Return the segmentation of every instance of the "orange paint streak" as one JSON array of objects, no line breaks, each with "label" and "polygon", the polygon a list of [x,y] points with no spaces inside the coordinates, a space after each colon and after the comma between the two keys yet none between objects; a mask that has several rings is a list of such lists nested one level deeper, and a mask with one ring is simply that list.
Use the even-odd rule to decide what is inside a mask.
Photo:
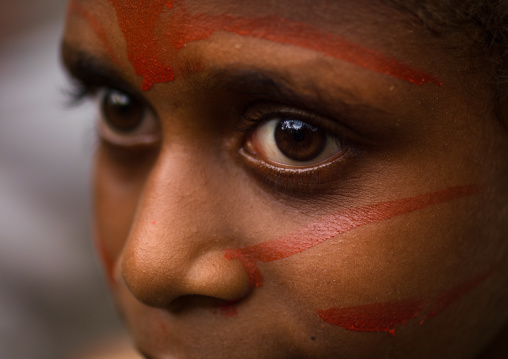
[{"label": "orange paint streak", "polygon": [[412,299],[382,303],[378,303],[342,308],[333,308],[325,310],[317,310],[318,316],[324,321],[335,326],[339,326],[351,331],[368,332],[386,332],[394,336],[397,328],[404,325],[411,320],[420,316],[426,311],[428,312],[418,324],[422,324],[428,320],[433,318],[445,311],[451,305],[457,302],[481,284],[493,274],[495,266],[487,271],[473,278],[462,283],[447,291],[440,294],[435,299]]},{"label": "orange paint streak", "polygon": [[237,317],[238,315],[237,305],[238,301],[219,301],[214,304],[215,309],[211,310],[212,313],[216,315],[219,314],[224,317]]},{"label": "orange paint streak", "polygon": [[229,249],[225,251],[226,258],[230,260],[237,259],[241,261],[249,277],[251,286],[260,287],[264,281],[257,266],[257,262],[269,262],[289,257],[307,250],[327,240],[361,226],[393,218],[411,212],[453,200],[473,195],[480,190],[480,186],[470,185],[453,187],[448,189],[408,198],[389,201],[346,210],[324,217],[286,236],[252,246],[236,249]]},{"label": "orange paint streak", "polygon": [[174,79],[173,69],[163,64],[163,62],[159,53],[157,41],[154,36],[154,30],[160,15],[166,7],[166,0],[109,0],[116,12],[120,28],[126,41],[127,49],[127,56],[133,67],[136,74],[143,77],[142,90],[148,90],[156,83],[165,83]]},{"label": "orange paint streak", "polygon": [[93,14],[90,10],[86,9],[82,4],[75,1],[70,1],[68,9],[68,16],[74,15],[79,16],[86,20],[92,28],[103,45],[111,59],[118,66],[119,61],[107,36],[106,31],[104,27],[100,22]]},{"label": "orange paint streak", "polygon": [[351,331],[368,332],[387,332],[394,336],[397,326],[405,324],[412,319],[416,318],[425,307],[428,302],[424,300],[408,300],[404,301],[371,304],[344,308],[333,308],[326,310],[318,310],[317,312],[320,318],[327,323],[342,327]]},{"label": "orange paint streak", "polygon": [[165,65],[159,53],[157,40],[155,39],[154,30],[161,14],[166,10],[171,18],[171,30],[164,41],[177,52],[189,43],[210,38],[217,30],[265,40],[285,45],[297,46],[345,61],[365,68],[419,85],[426,83],[441,85],[439,81],[432,76],[399,62],[394,58],[350,42],[341,37],[311,25],[276,16],[254,17],[250,18],[225,15],[190,14],[182,0],[108,0],[115,8],[120,28],[127,43],[127,55],[137,75],[143,78],[142,90],[148,90],[156,83],[164,83],[175,79],[173,68]]},{"label": "orange paint streak", "polygon": [[422,324],[425,320],[433,318],[440,314],[444,311],[452,304],[456,302],[466,295],[490,277],[497,267],[495,266],[487,271],[473,278],[458,285],[450,290],[443,293],[438,296],[426,317],[419,323]]},{"label": "orange paint streak", "polygon": [[294,21],[276,16],[269,16],[254,18],[235,17],[230,15],[209,15],[203,14],[191,15],[187,10],[182,0],[172,0],[167,4],[172,10],[172,30],[168,35],[168,42],[176,49],[180,49],[190,42],[206,39],[218,31],[232,32],[239,35],[262,39],[285,45],[291,45],[315,51],[365,68],[376,72],[386,74],[419,85],[430,83],[441,85],[434,77],[399,62],[394,58],[355,44],[329,32],[321,30],[309,24]]},{"label": "orange paint streak", "polygon": [[114,261],[112,257],[108,252],[105,246],[105,244],[102,238],[99,234],[97,230],[95,230],[94,238],[94,242],[100,259],[106,271],[108,282],[110,286],[117,284],[114,274]]},{"label": "orange paint streak", "polygon": [[237,317],[238,315],[237,309],[235,304],[223,304],[219,306],[218,306],[221,315],[225,317]]}]

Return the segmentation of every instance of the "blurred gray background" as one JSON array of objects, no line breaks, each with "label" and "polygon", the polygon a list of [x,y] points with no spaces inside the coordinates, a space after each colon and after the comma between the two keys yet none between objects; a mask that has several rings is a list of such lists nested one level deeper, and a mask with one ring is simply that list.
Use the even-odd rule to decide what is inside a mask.
[{"label": "blurred gray background", "polygon": [[102,269],[94,253],[90,232],[90,203],[89,194],[90,160],[94,150],[93,113],[91,108],[83,107],[71,109],[65,106],[66,98],[63,93],[67,83],[58,63],[59,38],[62,31],[66,0],[0,0],[0,358],[11,359],[77,358],[89,348],[111,342],[124,335],[121,330],[102,275]]}]

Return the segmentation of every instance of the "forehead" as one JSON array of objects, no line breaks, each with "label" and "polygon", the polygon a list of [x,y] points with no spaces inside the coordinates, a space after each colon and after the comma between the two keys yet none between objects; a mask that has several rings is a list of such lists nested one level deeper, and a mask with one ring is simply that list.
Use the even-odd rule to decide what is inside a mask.
[{"label": "forehead", "polygon": [[242,0],[238,1],[232,0],[170,0],[176,5],[180,5],[184,3],[190,10],[199,9],[204,10],[211,14],[216,13],[222,13],[226,12],[235,15],[265,16],[272,15],[279,15],[303,21],[314,21],[323,24],[329,23],[334,24],[338,21],[354,18],[361,9],[369,11],[377,9],[379,10],[382,6],[380,2],[376,0],[317,0],[313,1],[305,0],[284,0],[280,1],[272,0],[250,1]]},{"label": "forehead", "polygon": [[[70,5],[78,3],[84,6],[97,17],[99,22],[113,24],[122,17],[128,19],[134,29],[156,20],[159,34],[165,32],[170,36],[173,31],[175,37],[183,34],[179,29],[202,28],[213,26],[210,22],[221,16],[224,21],[231,20],[236,25],[239,19],[257,20],[253,25],[267,32],[276,32],[291,22],[294,30],[300,30],[301,35],[307,35],[309,26],[327,32],[342,36],[352,41],[376,50],[390,46],[392,52],[403,46],[405,42],[400,39],[409,36],[413,37],[418,36],[424,39],[428,35],[423,28],[416,28],[414,23],[408,21],[410,15],[387,5],[387,1],[375,0],[322,0],[310,1],[306,0],[288,1],[263,0],[259,1],[208,0],[72,0]],[[414,50],[414,46],[409,46],[403,51]],[[418,48],[426,47],[424,43],[419,42]],[[69,12],[70,17],[74,19],[75,12]],[[312,40],[320,41],[319,36]],[[298,26],[303,23],[308,26]],[[285,20],[281,24],[280,19]]]},{"label": "forehead", "polygon": [[[400,21],[393,20],[396,14],[390,9],[375,2],[327,1],[323,0],[313,3],[307,1],[287,2],[262,1],[255,4],[251,2],[235,2],[228,0],[201,1],[197,0],[135,0],[129,1],[115,0],[103,1],[83,0],[91,10],[86,10],[78,6],[78,1],[72,1],[70,15],[85,16],[107,49],[112,54],[111,45],[107,37],[104,22],[115,23],[115,17],[127,43],[130,61],[139,63],[149,61],[161,62],[152,55],[160,50],[161,45],[165,52],[179,52],[190,43],[207,39],[219,32],[227,33],[265,40],[281,45],[290,45],[319,53],[324,56],[343,60],[380,73],[384,73],[416,84],[431,83],[440,84],[433,77],[398,62],[395,56],[395,49],[402,50],[405,56],[414,46],[405,47],[406,41],[400,41]],[[378,50],[391,46],[392,56],[387,56]],[[149,89],[154,82],[146,78],[145,89]],[[105,17],[104,13],[111,12],[113,7],[114,16]],[[165,82],[173,79],[173,74],[167,75]],[[259,47],[259,54],[263,53],[263,47]],[[169,68],[164,68],[165,73],[171,72]],[[157,63],[150,67],[162,67]],[[392,47],[393,43],[397,43],[397,47]]]},{"label": "forehead", "polygon": [[157,16],[159,21],[170,20],[173,14],[180,12],[184,9],[189,16],[210,15],[228,15],[236,17],[261,18],[276,16],[313,25],[328,30],[340,30],[344,34],[346,33],[364,35],[368,33],[372,36],[371,30],[379,26],[400,27],[400,21],[406,16],[382,1],[372,0],[317,0],[313,1],[303,0],[288,1],[262,0],[258,1],[212,0],[126,0],[122,1],[106,0],[74,0],[70,3],[80,3],[88,7],[97,14],[104,14],[105,20],[114,21],[115,16],[109,16],[112,4],[117,4],[131,13],[134,21],[138,20],[147,15]]}]

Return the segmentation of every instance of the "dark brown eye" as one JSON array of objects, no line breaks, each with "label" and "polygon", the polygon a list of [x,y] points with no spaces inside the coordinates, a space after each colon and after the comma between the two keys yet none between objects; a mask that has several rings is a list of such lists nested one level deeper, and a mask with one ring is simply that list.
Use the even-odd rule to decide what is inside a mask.
[{"label": "dark brown eye", "polygon": [[106,88],[98,92],[97,97],[97,103],[99,107],[99,117],[98,128],[99,136],[105,141],[115,145],[127,147],[136,145],[153,145],[160,142],[162,136],[160,123],[155,113],[150,106],[133,96],[119,90]]},{"label": "dark brown eye", "polygon": [[138,101],[129,95],[114,89],[107,89],[104,94],[101,107],[105,122],[115,130],[122,133],[128,133],[133,131],[141,125],[145,110],[144,106]]},{"label": "dark brown eye", "polygon": [[247,146],[262,159],[270,163],[298,167],[306,167],[323,162],[344,150],[338,139],[322,129],[300,120],[289,118],[275,118],[265,122],[255,129],[248,141]]},{"label": "dark brown eye", "polygon": [[326,132],[318,128],[304,122],[298,120],[288,119],[279,122],[275,129],[275,141],[278,148],[285,156],[294,161],[306,162],[314,159],[320,155],[325,148],[327,137]]}]

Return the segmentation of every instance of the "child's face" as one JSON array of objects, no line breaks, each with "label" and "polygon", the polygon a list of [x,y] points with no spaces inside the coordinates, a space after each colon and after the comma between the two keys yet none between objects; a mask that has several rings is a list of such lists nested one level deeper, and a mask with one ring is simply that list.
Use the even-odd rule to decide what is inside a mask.
[{"label": "child's face", "polygon": [[491,112],[491,92],[484,73],[471,71],[470,60],[463,56],[462,36],[437,40],[405,16],[376,1],[343,1],[133,0],[84,0],[71,2],[63,50],[66,64],[97,99],[99,144],[96,158],[95,187],[97,244],[108,269],[111,286],[139,349],[154,358],[240,357],[428,358],[473,357],[500,329],[508,318],[508,310],[501,297],[508,295],[507,272],[508,137]]}]

